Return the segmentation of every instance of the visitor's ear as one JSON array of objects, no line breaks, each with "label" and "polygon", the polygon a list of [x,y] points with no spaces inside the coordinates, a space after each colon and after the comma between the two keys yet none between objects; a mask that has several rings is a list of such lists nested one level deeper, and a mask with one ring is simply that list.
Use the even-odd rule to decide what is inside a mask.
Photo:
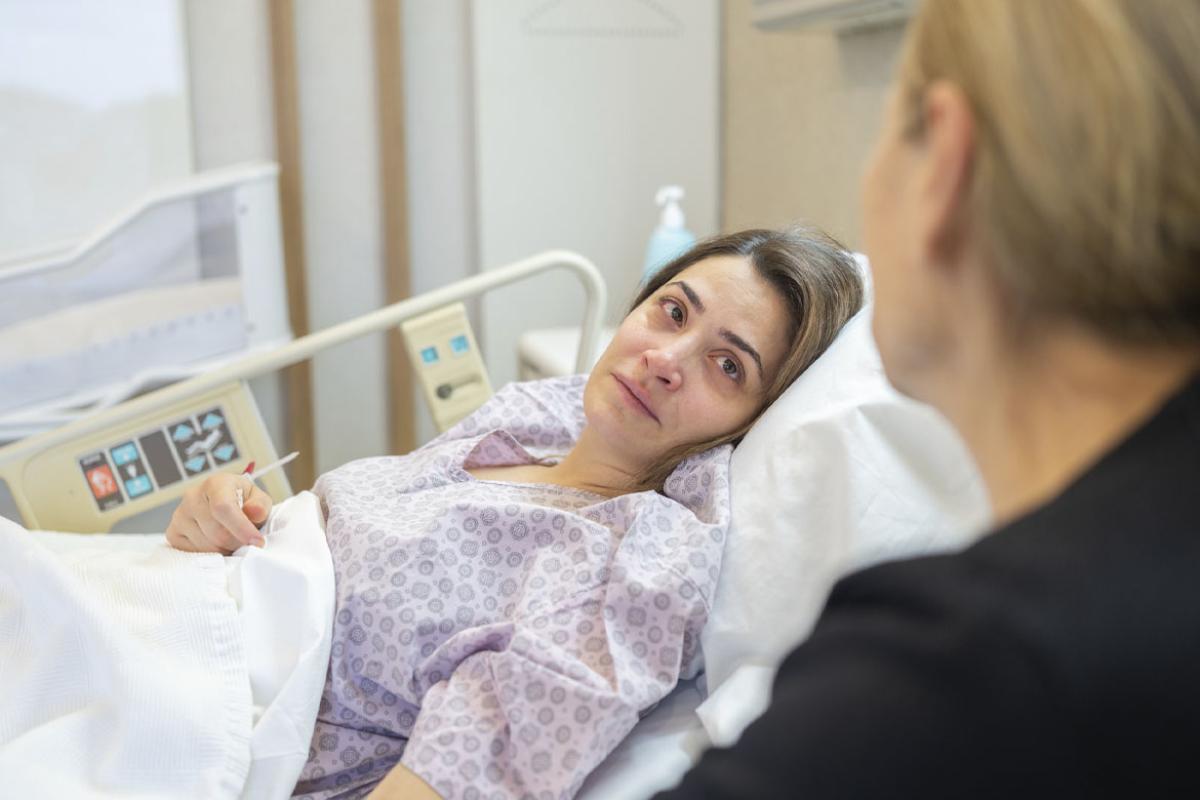
[{"label": "visitor's ear", "polygon": [[947,81],[935,81],[925,91],[920,111],[922,115],[922,160],[918,198],[921,206],[919,216],[922,240],[933,263],[954,263],[957,252],[963,245],[968,221],[967,213],[975,148],[975,125],[969,101],[959,87]]}]

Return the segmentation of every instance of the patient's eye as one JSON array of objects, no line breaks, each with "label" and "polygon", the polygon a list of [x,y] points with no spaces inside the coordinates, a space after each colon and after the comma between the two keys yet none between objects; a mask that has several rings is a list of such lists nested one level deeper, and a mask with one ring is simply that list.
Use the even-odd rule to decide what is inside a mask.
[{"label": "patient's eye", "polygon": [[686,314],[682,306],[673,300],[669,299],[662,300],[662,306],[673,322],[677,325],[682,325],[686,318]]},{"label": "patient's eye", "polygon": [[739,380],[742,376],[741,368],[737,361],[730,357],[726,356],[720,358],[718,362],[722,372],[735,380]]}]

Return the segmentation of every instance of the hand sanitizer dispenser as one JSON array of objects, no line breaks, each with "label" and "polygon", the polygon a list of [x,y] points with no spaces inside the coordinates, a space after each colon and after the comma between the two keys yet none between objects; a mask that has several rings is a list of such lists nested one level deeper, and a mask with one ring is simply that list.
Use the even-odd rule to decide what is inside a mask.
[{"label": "hand sanitizer dispenser", "polygon": [[679,204],[685,193],[681,187],[672,185],[660,188],[656,194],[656,204],[662,208],[659,223],[652,233],[647,248],[642,277],[643,284],[651,278],[659,269],[684,252],[695,243],[695,237],[685,226],[684,214]]}]

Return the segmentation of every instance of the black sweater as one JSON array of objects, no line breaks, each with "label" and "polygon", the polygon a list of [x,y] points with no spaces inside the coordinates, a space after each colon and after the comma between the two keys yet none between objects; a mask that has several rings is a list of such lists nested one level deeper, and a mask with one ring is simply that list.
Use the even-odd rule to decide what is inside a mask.
[{"label": "black sweater", "polygon": [[732,749],[711,750],[667,798],[1095,797],[1200,797],[1200,462],[1200,380],[1194,381],[1053,501],[957,554],[894,562],[853,574],[837,584],[810,639],[789,655],[776,678],[771,706]]}]

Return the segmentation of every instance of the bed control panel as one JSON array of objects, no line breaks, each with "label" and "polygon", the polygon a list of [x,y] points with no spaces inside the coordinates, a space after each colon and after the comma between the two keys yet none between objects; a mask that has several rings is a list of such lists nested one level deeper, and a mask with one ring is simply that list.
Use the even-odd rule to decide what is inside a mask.
[{"label": "bed control panel", "polygon": [[409,357],[438,430],[442,432],[476,409],[491,396],[492,390],[465,308],[460,302],[407,321],[401,325]]},{"label": "bed control panel", "polygon": [[[243,382],[233,382],[132,420],[88,430],[61,442],[33,448],[34,439],[0,450],[0,477],[8,484],[25,527],[74,532],[106,532],[119,523],[157,517],[160,510],[173,508],[187,487],[218,471],[241,472],[251,459],[262,465],[276,459],[276,453],[248,387]],[[277,502],[292,493],[282,470],[264,475],[259,481]]]},{"label": "bed control panel", "polygon": [[182,481],[236,463],[241,454],[230,428],[226,410],[218,405],[187,416],[173,419],[165,424],[101,448],[77,459],[98,511],[108,511],[122,504],[168,488]]}]

